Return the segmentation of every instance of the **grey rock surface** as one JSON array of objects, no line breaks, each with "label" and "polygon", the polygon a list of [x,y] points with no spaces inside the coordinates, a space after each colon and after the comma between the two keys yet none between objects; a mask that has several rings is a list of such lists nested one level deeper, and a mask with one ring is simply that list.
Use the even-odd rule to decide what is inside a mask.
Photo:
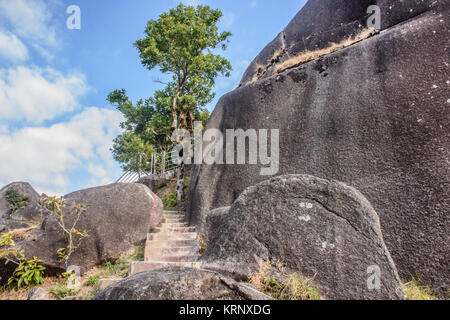
[{"label": "grey rock surface", "polygon": [[28,294],[27,300],[39,300],[37,301],[44,300],[48,300],[48,292],[44,289],[40,287],[35,287],[31,289]]},{"label": "grey rock surface", "polygon": [[448,6],[448,0],[405,0],[401,1],[385,0],[310,0],[286,27],[271,43],[267,45],[249,66],[241,81],[241,86],[256,80],[269,77],[275,74],[275,66],[306,51],[312,51],[326,48],[333,44],[338,43],[349,38],[353,38],[368,26],[368,18],[372,15],[372,11],[367,12],[370,6],[375,5],[380,8],[381,18],[380,31],[387,29],[405,21],[416,17],[428,11]]},{"label": "grey rock surface", "polygon": [[168,180],[167,179],[159,178],[151,176],[147,176],[149,177],[144,177],[139,180],[139,183],[146,185],[151,190],[154,192],[158,191],[156,190],[158,189],[165,186],[168,182]]},{"label": "grey rock surface", "polygon": [[[260,265],[267,262],[283,265],[288,269],[315,280],[324,299],[403,299],[404,295],[397,271],[383,240],[378,216],[365,197],[356,190],[340,182],[329,181],[306,175],[287,175],[271,179],[245,190],[232,206],[219,232],[209,244],[206,252],[201,259],[204,268],[225,272],[235,277],[251,276],[259,271]],[[367,284],[373,268],[380,268],[380,287],[375,289]]]},{"label": "grey rock surface", "polygon": [[[70,264],[80,266],[82,272],[107,261],[113,261],[117,259],[136,245],[145,241],[147,234],[151,227],[161,223],[163,207],[162,201],[145,186],[140,184],[113,184],[107,186],[92,188],[75,192],[64,197],[68,205],[65,210],[66,218],[66,225],[71,225],[76,216],[68,214],[74,205],[82,204],[90,207],[82,215],[76,229],[88,232],[89,237],[83,240],[70,259]],[[57,250],[68,246],[54,216],[48,216],[44,221],[41,227],[30,232],[29,237],[25,240],[16,242],[17,246],[24,250],[27,257],[35,256],[43,260],[50,274],[64,269],[64,265],[59,262]],[[2,274],[3,281],[8,278]],[[0,267],[4,268],[1,260]]]},{"label": "grey rock surface", "polygon": [[[359,190],[370,202],[380,217],[384,239],[403,280],[409,281],[412,274],[419,274],[425,282],[435,288],[450,289],[448,274],[450,268],[448,231],[450,227],[448,216],[450,186],[448,165],[450,138],[448,127],[450,121],[448,93],[450,76],[448,65],[448,6],[434,8],[415,17],[398,13],[391,27],[379,34],[344,49],[284,72],[241,87],[222,97],[216,107],[206,128],[218,129],[223,132],[227,129],[280,129],[280,163],[279,174],[308,174],[323,178],[341,181]],[[261,165],[204,165],[195,167],[191,181],[188,213],[191,223],[203,230],[208,212],[216,208],[230,206],[245,189],[268,178],[260,175]],[[391,1],[391,6],[406,8],[417,1],[403,1],[404,5]],[[331,1],[309,1],[308,6],[317,5]],[[410,7],[421,12],[421,3]],[[303,32],[300,24],[292,34]]]},{"label": "grey rock surface", "polygon": [[29,183],[25,182],[15,182],[3,187],[0,191],[0,220],[11,219],[11,205],[6,199],[6,195],[7,191],[11,188],[16,188],[21,194],[30,196],[30,205],[37,203],[40,197],[38,193]]},{"label": "grey rock surface", "polygon": [[216,235],[220,234],[222,226],[225,224],[225,220],[229,213],[230,207],[223,207],[212,210],[202,217],[206,220],[202,223],[198,224],[203,228],[197,231],[202,236],[204,241],[208,244]]},{"label": "grey rock surface", "polygon": [[248,286],[237,282],[212,271],[184,268],[166,268],[140,273],[135,275],[110,286],[96,295],[92,300],[272,300],[272,298],[259,292]]}]

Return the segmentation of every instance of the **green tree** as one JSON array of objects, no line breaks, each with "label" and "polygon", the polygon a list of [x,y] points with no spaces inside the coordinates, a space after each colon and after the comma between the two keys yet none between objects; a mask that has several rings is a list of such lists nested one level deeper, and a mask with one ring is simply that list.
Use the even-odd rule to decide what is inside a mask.
[{"label": "green tree", "polygon": [[115,160],[121,163],[123,170],[128,171],[134,171],[139,173],[149,169],[149,164],[150,156],[154,151],[153,146],[149,143],[144,141],[141,136],[131,131],[128,131],[118,136],[114,141],[112,152]]},{"label": "green tree", "polygon": [[208,6],[187,6],[180,4],[175,8],[161,15],[158,20],[150,20],[147,25],[144,38],[136,41],[135,45],[139,51],[142,64],[150,70],[158,67],[162,73],[172,75],[172,80],[167,86],[167,92],[171,99],[168,106],[172,117],[172,129],[184,128],[192,130],[192,125],[198,106],[204,105],[212,100],[214,96],[211,92],[216,79],[219,75],[230,76],[231,66],[228,60],[218,54],[214,54],[213,50],[219,48],[226,49],[226,45],[231,34],[230,32],[219,32],[217,24],[223,15],[221,11],[212,9]]}]

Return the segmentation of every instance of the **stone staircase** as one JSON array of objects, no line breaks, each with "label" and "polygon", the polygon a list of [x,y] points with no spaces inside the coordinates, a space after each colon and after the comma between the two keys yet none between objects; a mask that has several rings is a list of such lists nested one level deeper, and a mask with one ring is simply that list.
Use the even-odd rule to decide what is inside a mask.
[{"label": "stone staircase", "polygon": [[145,249],[145,261],[141,262],[131,262],[129,275],[133,275],[142,272],[171,266],[188,267],[198,267],[196,262],[199,258],[200,244],[197,238],[195,227],[191,227],[186,223],[184,212],[174,211],[165,211],[163,215],[163,223],[158,227],[154,228],[153,232],[148,234]]}]

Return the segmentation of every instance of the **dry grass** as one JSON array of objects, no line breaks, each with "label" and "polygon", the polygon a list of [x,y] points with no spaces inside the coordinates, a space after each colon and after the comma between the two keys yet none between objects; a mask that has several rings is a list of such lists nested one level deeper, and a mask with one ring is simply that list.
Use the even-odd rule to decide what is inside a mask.
[{"label": "dry grass", "polygon": [[413,277],[413,279],[409,282],[405,284],[404,285],[404,290],[407,296],[408,301],[409,300],[436,300],[438,299],[434,294],[432,289],[428,286],[424,284],[423,283],[419,277]]},{"label": "dry grass", "polygon": [[288,69],[296,67],[300,65],[316,59],[320,57],[337,51],[347,47],[370,37],[376,33],[375,29],[369,28],[364,30],[354,37],[349,38],[345,39],[338,43],[332,43],[329,47],[313,51],[308,51],[304,52],[297,56],[291,58],[275,66],[275,73],[280,73]]},{"label": "dry grass", "polygon": [[29,232],[30,232],[38,227],[37,226],[33,226],[33,227],[18,229],[13,230],[8,232],[8,233],[13,235],[13,240],[16,241],[27,239],[29,236]]},{"label": "dry grass", "polygon": [[247,85],[253,83],[260,79],[272,65],[275,65],[274,73],[280,73],[286,70],[297,67],[303,64],[345,48],[370,37],[376,34],[376,30],[372,28],[362,30],[357,36],[345,39],[338,43],[332,43],[329,47],[312,51],[307,51],[303,52],[297,56],[288,59],[280,63],[276,63],[285,51],[285,45],[276,51],[270,63],[265,67],[257,66],[257,71],[251,80],[244,84]]},{"label": "dry grass", "polygon": [[[270,276],[269,273],[271,267],[272,266],[266,263],[261,266],[259,272],[250,278],[250,283],[258,290],[278,300],[320,300],[320,294],[317,288],[313,283],[313,279],[307,279],[296,274],[282,275],[283,280],[280,280],[274,276]],[[278,267],[275,268],[281,271],[283,270]]]},{"label": "dry grass", "polygon": [[[5,287],[0,288],[0,300],[27,300],[28,293],[30,289],[21,288],[19,289],[15,287],[11,288],[5,286]],[[66,280],[62,278],[54,277],[50,277],[44,279],[44,284],[39,286],[48,291],[54,286],[63,284]],[[56,300],[56,297],[50,294],[48,296],[49,300]]]},{"label": "dry grass", "polygon": [[[82,287],[77,290],[69,290],[66,285],[67,281],[64,277],[49,277],[44,279],[44,284],[40,286],[48,292],[48,300],[61,300],[68,296],[73,296],[77,297],[77,300],[90,300],[98,291],[98,283],[99,279],[115,277],[116,278],[123,278],[128,276],[128,269],[131,261],[137,261],[143,258],[143,247],[137,247],[124,254],[116,263],[107,263],[104,265],[92,268],[83,275],[81,281]],[[23,289],[11,288],[9,287],[5,286],[0,288],[0,300],[27,300],[28,293],[31,288]]]}]

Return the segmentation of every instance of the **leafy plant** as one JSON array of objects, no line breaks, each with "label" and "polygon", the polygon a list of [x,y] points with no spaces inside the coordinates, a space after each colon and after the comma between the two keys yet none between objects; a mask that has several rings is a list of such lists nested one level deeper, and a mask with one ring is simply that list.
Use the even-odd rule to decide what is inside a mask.
[{"label": "leafy plant", "polygon": [[42,265],[43,261],[35,257],[31,260],[22,259],[21,262],[15,270],[12,277],[8,281],[8,285],[13,285],[11,284],[17,283],[17,287],[27,286],[35,286],[44,283],[44,272],[46,268]]},{"label": "leafy plant", "polygon": [[44,272],[46,268],[42,265],[43,261],[34,257],[30,260],[26,259],[23,250],[14,248],[15,244],[14,239],[14,233],[10,232],[1,235],[0,240],[0,259],[5,258],[6,260],[5,264],[12,263],[17,265],[12,275],[8,280],[8,285],[10,286],[17,283],[17,288],[34,286],[42,284],[44,281]]},{"label": "leafy plant", "polygon": [[177,194],[176,190],[174,190],[162,200],[164,207],[165,210],[168,210],[176,206],[177,204]]},{"label": "leafy plant", "polygon": [[11,206],[11,213],[15,212],[19,209],[24,207],[28,205],[30,200],[30,196],[28,195],[21,194],[17,188],[15,187],[11,187],[6,191],[6,195],[5,197],[8,202]]},{"label": "leafy plant", "polygon": [[64,262],[67,270],[70,257],[79,246],[83,240],[89,237],[88,233],[85,231],[81,231],[76,228],[83,213],[87,210],[88,206],[82,205],[80,204],[73,207],[68,214],[73,216],[72,223],[66,221],[67,216],[64,214],[63,209],[66,208],[65,200],[54,197],[48,197],[43,199],[43,202],[46,208],[57,218],[57,222],[67,240],[67,247],[58,249],[57,252],[60,262]]}]

